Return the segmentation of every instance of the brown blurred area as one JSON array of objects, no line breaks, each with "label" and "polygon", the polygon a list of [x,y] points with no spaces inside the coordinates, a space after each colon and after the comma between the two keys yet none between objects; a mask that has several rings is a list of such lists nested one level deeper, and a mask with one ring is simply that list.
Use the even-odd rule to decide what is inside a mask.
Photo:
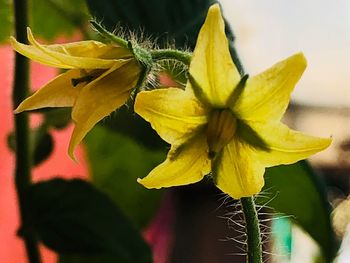
[{"label": "brown blurred area", "polygon": [[326,182],[327,186],[331,192],[329,193],[336,196],[330,196],[331,199],[349,194],[350,180],[350,107],[311,106],[305,105],[291,104],[285,117],[285,122],[292,128],[311,134],[315,134],[324,137],[332,136],[332,144],[328,149],[311,157],[310,160],[313,166],[320,171]]}]

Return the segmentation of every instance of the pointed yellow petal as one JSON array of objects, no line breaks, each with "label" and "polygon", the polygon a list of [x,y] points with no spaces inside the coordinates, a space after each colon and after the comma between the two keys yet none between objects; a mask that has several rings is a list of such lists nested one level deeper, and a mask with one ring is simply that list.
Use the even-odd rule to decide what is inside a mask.
[{"label": "pointed yellow petal", "polygon": [[260,192],[264,184],[263,174],[265,170],[263,165],[255,158],[255,154],[249,145],[235,137],[222,151],[221,157],[219,156],[217,167],[214,168],[213,175],[214,181],[219,189],[236,199],[251,196]]},{"label": "pointed yellow petal", "polygon": [[[106,59],[96,58],[93,50],[97,47],[90,44],[82,49],[90,48],[91,49],[89,53],[85,49],[84,54],[86,56],[75,56],[74,53],[70,54],[66,49],[67,53],[63,52],[58,52],[53,48],[48,48],[44,45],[39,44],[35,39],[30,29],[31,28],[27,28],[27,33],[28,41],[35,47],[39,49],[44,53],[48,55],[62,63],[62,66],[69,68],[75,68],[94,69],[98,68],[102,69],[111,67],[117,63],[121,65],[125,64],[129,60],[121,59]],[[74,44],[78,46],[74,48],[76,49],[87,43],[86,42],[82,44],[78,42]]]},{"label": "pointed yellow petal", "polygon": [[208,111],[197,99],[186,92],[178,88],[165,88],[151,91],[145,91],[141,92],[137,95],[134,108],[136,113],[142,116],[146,121],[150,122],[152,126],[157,132],[161,138],[169,143],[178,145],[184,142],[207,123],[207,119]]},{"label": "pointed yellow petal", "polygon": [[114,45],[114,44],[107,45],[103,43],[96,41],[90,40],[82,41],[63,44],[43,45],[46,48],[52,51],[76,57],[83,57],[100,58],[107,59],[126,58],[130,58],[133,56],[128,49]]},{"label": "pointed yellow petal", "polygon": [[108,57],[112,54],[118,54],[118,52],[108,50],[112,48],[95,41],[85,41],[61,45],[42,45],[37,42],[32,34],[31,30],[27,28],[28,39],[31,45],[26,45],[19,43],[13,38],[10,39],[13,47],[16,51],[29,58],[43,64],[50,66],[69,69],[73,68],[88,69],[94,69],[98,68],[100,69],[109,68],[118,63],[122,65],[126,63],[128,59],[117,59],[120,57],[115,57],[115,59],[108,59],[98,58],[99,56]]},{"label": "pointed yellow petal", "polygon": [[15,111],[15,113],[19,113],[23,111],[32,110],[49,107],[69,107],[73,106],[78,95],[81,90],[81,86],[80,85],[73,87],[71,83],[71,79],[80,77],[80,70],[68,70],[68,71],[58,76],[52,80],[42,87],[36,92],[31,96],[26,99],[19,105]]},{"label": "pointed yellow petal", "polygon": [[35,61],[48,66],[60,68],[71,68],[71,67],[64,64],[64,65],[58,60],[45,53],[41,50],[36,47],[31,45],[27,45],[17,42],[15,38],[11,37],[10,39],[12,47],[19,53]]},{"label": "pointed yellow petal", "polygon": [[175,157],[176,158],[172,158],[172,151],[174,148],[170,151],[166,160],[154,169],[143,179],[138,179],[138,182],[145,186],[147,188],[158,188],[185,185],[200,181],[204,176],[210,172],[210,162],[208,158],[208,148],[206,142],[206,138],[203,133],[198,135],[187,142]]},{"label": "pointed yellow petal", "polygon": [[299,53],[276,64],[271,68],[260,74],[247,80],[246,84],[240,96],[236,102],[231,108],[235,113],[238,118],[247,120],[262,121],[280,120],[284,113],[288,105],[290,99],[290,95],[305,69],[306,67],[306,60],[302,53]]},{"label": "pointed yellow petal", "polygon": [[140,70],[136,61],[131,61],[122,67],[112,68],[90,83],[83,88],[78,97],[72,111],[72,118],[76,125],[69,146],[69,155],[74,159],[73,153],[75,148],[96,123],[124,104],[129,97],[138,80]]},{"label": "pointed yellow petal", "polygon": [[197,43],[192,58],[190,68],[190,73],[199,85],[203,93],[209,99],[211,104],[216,107],[225,107],[228,99],[233,90],[240,80],[240,76],[231,58],[229,50],[229,45],[225,33],[224,21],[221,15],[219,4],[215,4],[210,7],[205,22],[202,27],[198,36]]},{"label": "pointed yellow petal", "polygon": [[260,136],[266,147],[258,147],[257,150],[259,160],[267,167],[283,164],[289,164],[294,163],[300,160],[305,159],[312,155],[325,149],[329,146],[332,140],[329,138],[320,138],[307,135],[300,132],[289,129],[287,126],[281,123],[267,123],[251,122],[247,124]]}]

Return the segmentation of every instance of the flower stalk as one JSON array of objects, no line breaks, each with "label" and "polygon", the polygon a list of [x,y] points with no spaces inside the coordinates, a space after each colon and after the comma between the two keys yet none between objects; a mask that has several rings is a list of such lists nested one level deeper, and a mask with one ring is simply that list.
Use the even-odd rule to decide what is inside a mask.
[{"label": "flower stalk", "polygon": [[190,52],[183,51],[170,49],[160,49],[158,50],[153,50],[150,52],[153,60],[156,61],[163,60],[167,60],[172,59],[181,62],[187,66],[189,66],[190,65],[191,57],[192,56]]},{"label": "flower stalk", "polygon": [[[28,207],[25,196],[25,193],[31,183],[31,160],[29,142],[29,131],[28,118],[27,114],[20,114],[14,116],[15,125],[16,151],[15,183],[18,199],[20,214],[22,234],[28,257],[29,263],[40,263],[41,261],[37,241],[32,229],[29,221],[30,211],[28,211]],[[16,107],[19,103],[25,99],[28,94],[29,72],[29,64],[27,59],[16,52],[15,58],[15,62],[13,94],[13,105]],[[15,25],[16,37],[22,42],[26,43],[26,29],[28,18],[27,9],[28,11],[28,2],[25,0],[14,0],[14,7]]]},{"label": "flower stalk", "polygon": [[262,253],[261,236],[258,217],[253,197],[245,197],[240,199],[242,209],[244,217],[246,223],[247,243],[247,263],[262,263]]},{"label": "flower stalk", "polygon": [[94,20],[90,20],[91,25],[96,29],[99,34],[107,40],[108,40],[121,46],[121,47],[128,48],[128,41],[127,41],[122,38],[118,37],[104,28],[103,26]]}]

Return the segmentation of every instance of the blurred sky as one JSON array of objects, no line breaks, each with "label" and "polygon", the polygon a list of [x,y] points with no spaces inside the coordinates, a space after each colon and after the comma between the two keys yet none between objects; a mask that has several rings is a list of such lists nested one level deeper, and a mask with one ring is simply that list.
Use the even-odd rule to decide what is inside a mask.
[{"label": "blurred sky", "polygon": [[233,27],[236,35],[239,54],[246,69],[251,76],[266,69],[280,60],[300,51],[304,53],[308,61],[308,67],[292,96],[295,101],[299,103],[325,106],[350,107],[350,0],[344,0],[294,0],[286,1],[266,0],[262,1],[250,0],[221,0],[225,15]]}]

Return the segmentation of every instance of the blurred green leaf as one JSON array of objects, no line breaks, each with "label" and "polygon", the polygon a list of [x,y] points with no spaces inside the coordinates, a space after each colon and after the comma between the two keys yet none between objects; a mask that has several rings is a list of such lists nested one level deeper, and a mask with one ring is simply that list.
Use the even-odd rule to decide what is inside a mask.
[{"label": "blurred green leaf", "polygon": [[0,42],[6,41],[11,34],[12,32],[12,1],[10,0],[0,0]]},{"label": "blurred green leaf", "polygon": [[37,183],[31,186],[27,194],[27,203],[31,212],[31,221],[41,241],[49,247],[60,253],[77,254],[111,254],[123,260],[118,262],[151,262],[151,254],[148,247],[139,234],[132,225],[122,214],[117,208],[111,199],[88,183],[79,179],[67,180],[58,178],[47,181]]},{"label": "blurred green leaf", "polygon": [[64,128],[70,123],[71,119],[71,108],[48,108],[46,109],[41,111],[45,117],[44,122],[48,127],[53,127],[56,129],[62,129]]},{"label": "blurred green leaf", "polygon": [[[29,134],[30,138],[30,148],[32,151],[32,156],[33,160],[32,161],[34,166],[38,165],[47,159],[50,155],[51,154],[54,147],[54,141],[51,135],[48,131],[46,127],[47,126],[39,126],[39,127],[35,129],[31,129]],[[8,134],[7,138],[7,142],[9,149],[11,149],[14,153],[16,145],[15,137],[13,132],[12,132]],[[20,147],[19,145],[19,149],[20,151]]]},{"label": "blurred green leaf", "polygon": [[118,26],[122,26],[128,30],[137,31],[143,29],[146,36],[151,36],[158,41],[161,46],[171,41],[175,40],[176,46],[181,47],[186,46],[193,48],[200,28],[205,18],[209,6],[218,1],[212,0],[198,0],[194,1],[186,0],[150,0],[146,1],[142,0],[102,0],[98,1],[92,0],[86,0],[89,9],[92,16],[103,23],[108,30],[113,30]]},{"label": "blurred green leaf", "polygon": [[103,126],[108,128],[113,131],[115,131],[126,136],[126,137],[131,138],[145,146],[151,150],[164,149],[169,145],[161,139],[156,132],[147,121],[146,121],[138,115],[134,113],[132,107],[131,109],[129,105],[125,105],[118,109],[118,110],[109,121],[104,122]]},{"label": "blurred green leaf", "polygon": [[[84,0],[76,0],[72,1],[68,0],[32,0],[29,11],[29,15],[31,18],[31,26],[35,35],[38,35],[43,38],[50,40],[62,34],[68,35],[69,36],[76,32],[80,29],[84,35],[86,33],[85,29],[88,19],[88,11]],[[12,35],[14,26],[13,19],[12,0],[0,0],[0,42],[6,41],[10,35]]]},{"label": "blurred green leaf", "polygon": [[86,146],[92,171],[92,179],[94,184],[100,189],[109,195],[123,212],[136,224],[141,227],[146,225],[154,215],[159,205],[160,198],[162,195],[162,191],[158,190],[157,191],[146,189],[136,181],[139,176],[141,178],[147,175],[149,171],[162,161],[165,157],[164,152],[148,150],[127,137],[110,131],[97,125],[86,137]]},{"label": "blurred green leaf", "polygon": [[[69,255],[65,254],[67,255],[60,255],[59,258],[58,263],[135,263],[135,261],[131,261],[112,255]],[[137,251],[134,252],[137,253]],[[139,263],[139,261],[136,262]]]},{"label": "blurred green leaf", "polygon": [[40,129],[35,130],[34,134],[33,143],[34,147],[32,148],[33,150],[33,163],[35,166],[46,160],[51,154],[53,150],[54,146],[54,141],[50,133],[49,134],[48,131]]},{"label": "blurred green leaf", "polygon": [[68,0],[32,0],[31,13],[32,19],[32,23],[31,25],[34,33],[46,39],[52,39],[56,37],[61,34],[71,35],[79,29],[83,29],[85,24],[87,20],[87,11],[84,0],[76,0],[72,1]]},{"label": "blurred green leaf", "polygon": [[267,195],[267,199],[262,197],[258,200],[260,204],[267,203],[267,206],[271,207],[277,211],[291,216],[291,219],[305,230],[319,245],[327,262],[331,262],[335,255],[337,250],[337,245],[330,219],[331,208],[327,200],[326,191],[319,178],[306,161],[302,161],[295,164],[275,167],[267,169],[265,176],[265,186],[263,191],[263,195]]}]

